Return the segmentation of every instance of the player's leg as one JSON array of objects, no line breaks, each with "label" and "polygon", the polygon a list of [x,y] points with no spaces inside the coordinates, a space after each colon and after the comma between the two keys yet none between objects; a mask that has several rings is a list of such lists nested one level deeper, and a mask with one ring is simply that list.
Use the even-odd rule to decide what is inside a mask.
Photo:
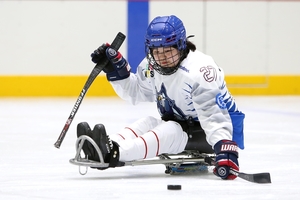
[{"label": "player's leg", "polygon": [[151,116],[147,116],[149,117],[142,118],[140,119],[128,126],[123,129],[116,134],[111,134],[110,137],[112,140],[118,143],[123,140],[125,140],[137,138],[141,135],[152,129],[161,123],[163,121],[160,119],[158,119]]},{"label": "player's leg", "polygon": [[187,143],[188,138],[187,134],[183,131],[181,127],[177,122],[171,121],[166,122],[162,121],[159,125],[142,135],[134,139],[120,141],[118,142],[120,151],[120,161],[129,161],[150,158],[152,158],[163,153],[174,154],[179,153],[183,151]]}]

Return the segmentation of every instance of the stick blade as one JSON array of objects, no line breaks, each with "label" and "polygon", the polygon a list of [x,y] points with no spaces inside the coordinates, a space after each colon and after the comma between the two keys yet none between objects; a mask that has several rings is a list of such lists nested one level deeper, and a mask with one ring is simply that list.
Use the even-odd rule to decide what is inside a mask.
[{"label": "stick blade", "polygon": [[271,183],[271,180],[270,173],[257,173],[259,174],[255,174],[253,178],[256,183]]},{"label": "stick blade", "polygon": [[239,177],[248,181],[255,183],[271,183],[271,180],[270,173],[262,173],[252,174],[248,174],[242,173],[240,172],[238,176]]}]

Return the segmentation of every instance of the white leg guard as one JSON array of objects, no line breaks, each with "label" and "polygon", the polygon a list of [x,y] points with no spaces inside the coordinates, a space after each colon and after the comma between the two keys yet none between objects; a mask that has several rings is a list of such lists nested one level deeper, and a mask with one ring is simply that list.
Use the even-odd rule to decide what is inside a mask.
[{"label": "white leg guard", "polygon": [[133,139],[129,139],[121,140],[117,143],[120,145],[120,161],[129,161],[150,158],[152,158],[163,153],[174,154],[180,153],[184,150],[188,140],[188,136],[182,129],[180,125],[176,122],[170,121],[166,122],[162,121],[158,126],[149,131],[145,132],[145,134],[139,136]]},{"label": "white leg guard", "polygon": [[110,135],[111,140],[112,140],[118,143],[123,140],[127,140],[136,138],[141,135],[152,129],[162,122],[162,120],[149,116],[148,117],[142,118],[138,120],[132,124],[127,127],[126,127],[123,129],[117,134]]}]

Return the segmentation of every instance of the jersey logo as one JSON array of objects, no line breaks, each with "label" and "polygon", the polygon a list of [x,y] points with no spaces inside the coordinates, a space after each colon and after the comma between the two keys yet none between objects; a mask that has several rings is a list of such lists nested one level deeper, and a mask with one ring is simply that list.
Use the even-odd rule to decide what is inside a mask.
[{"label": "jersey logo", "polygon": [[216,104],[220,107],[218,108],[225,109],[226,107],[226,103],[225,103],[222,95],[220,94],[222,93],[220,93],[216,95]]},{"label": "jersey logo", "polygon": [[151,78],[149,77],[153,78],[154,77],[154,73],[153,69],[151,65],[147,64],[147,65],[144,71],[144,76],[147,78]]},{"label": "jersey logo", "polygon": [[160,91],[156,91],[157,97],[157,106],[158,110],[162,117],[163,116],[170,116],[174,117],[174,119],[184,120],[186,117],[183,111],[176,105],[175,100],[172,99],[168,96],[167,91],[164,84],[162,83]]}]

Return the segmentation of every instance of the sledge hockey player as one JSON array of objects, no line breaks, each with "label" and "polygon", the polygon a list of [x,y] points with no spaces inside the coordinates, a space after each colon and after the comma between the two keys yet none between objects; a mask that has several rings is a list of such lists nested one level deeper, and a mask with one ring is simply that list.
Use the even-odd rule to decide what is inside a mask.
[{"label": "sledge hockey player", "polygon": [[[223,179],[235,179],[236,175],[230,173],[230,168],[239,171],[238,156],[238,149],[244,149],[243,126],[244,114],[239,111],[234,100],[226,86],[223,69],[219,67],[211,57],[197,50],[195,46],[186,35],[186,31],[183,23],[177,16],[159,16],[151,21],[146,31],[145,40],[145,57],[139,65],[135,74],[130,72],[130,66],[121,53],[111,48],[109,44],[104,44],[91,54],[93,63],[99,63],[109,59],[109,64],[103,69],[106,74],[107,79],[121,98],[135,104],[142,102],[155,102],[161,118],[148,117],[140,119],[117,133],[108,135],[103,124],[96,124],[92,130],[87,122],[77,124],[77,136],[87,135],[93,139],[101,150],[105,163],[109,163],[109,167],[122,166],[123,162],[156,157],[162,154],[177,154],[182,152],[186,149],[195,149],[205,153],[216,153],[214,174]],[[99,156],[92,144],[85,142],[82,148],[86,157],[90,160],[99,161]]]}]

